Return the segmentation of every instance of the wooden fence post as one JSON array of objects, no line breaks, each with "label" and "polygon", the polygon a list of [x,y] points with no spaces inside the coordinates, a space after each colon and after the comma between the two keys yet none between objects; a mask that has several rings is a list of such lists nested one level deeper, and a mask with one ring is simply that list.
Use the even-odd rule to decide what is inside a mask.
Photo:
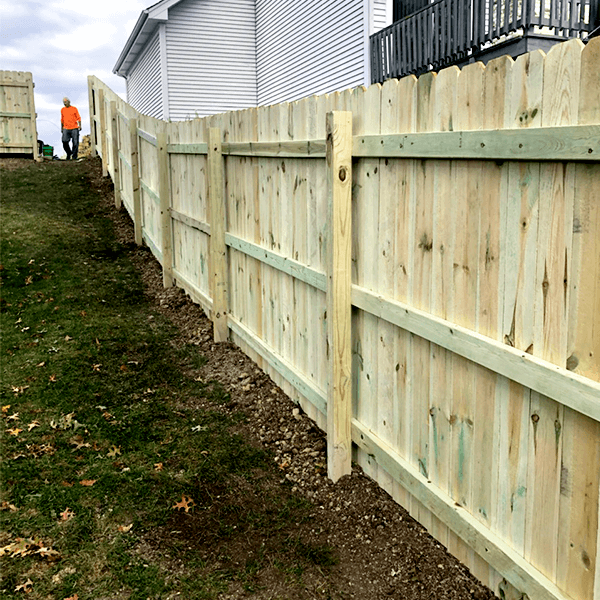
[{"label": "wooden fence post", "polygon": [[132,192],[135,244],[142,245],[142,220],[141,197],[140,184],[139,161],[139,144],[137,122],[136,118],[129,118],[130,153],[130,160],[132,175]]},{"label": "wooden fence post", "polygon": [[91,157],[97,156],[96,146],[97,142],[96,137],[95,121],[96,109],[96,102],[95,91],[93,85],[93,76],[88,76],[88,92],[89,110],[90,132],[90,145]]},{"label": "wooden fence post", "polygon": [[121,207],[121,188],[119,164],[119,144],[118,119],[118,114],[116,101],[110,101],[111,127],[112,149],[113,178],[115,202],[115,207],[120,210]]},{"label": "wooden fence post", "polygon": [[351,320],[351,247],[352,225],[351,197],[352,191],[352,112],[335,112],[327,113],[327,160],[329,192],[328,197],[328,219],[329,233],[327,247],[328,280],[327,285],[327,326],[329,357],[328,362],[327,426],[327,443],[328,475],[334,482],[351,472],[351,413],[352,407]]},{"label": "wooden fence post", "polygon": [[209,128],[208,157],[208,169],[209,173],[208,192],[211,214],[210,260],[211,274],[213,286],[213,309],[212,313],[214,337],[215,342],[228,341],[227,312],[228,308],[227,287],[228,276],[227,263],[227,251],[225,242],[226,218],[223,179],[223,160],[221,142],[221,130],[217,128]]},{"label": "wooden fence post", "polygon": [[42,162],[43,158],[38,151],[37,132],[37,114],[35,108],[34,89],[35,85],[31,76],[28,81],[29,106],[31,113],[31,131],[33,158],[38,162]]},{"label": "wooden fence post", "polygon": [[106,131],[106,111],[105,107],[104,90],[99,88],[98,93],[98,98],[100,121],[100,136],[101,142],[102,164],[102,174],[104,178],[108,176],[107,140]]},{"label": "wooden fence post", "polygon": [[170,287],[174,284],[173,271],[172,242],[172,227],[170,209],[170,172],[169,159],[167,145],[167,134],[166,130],[167,124],[165,123],[157,133],[157,140],[159,175],[159,189],[161,224],[161,242],[163,277],[163,287]]}]

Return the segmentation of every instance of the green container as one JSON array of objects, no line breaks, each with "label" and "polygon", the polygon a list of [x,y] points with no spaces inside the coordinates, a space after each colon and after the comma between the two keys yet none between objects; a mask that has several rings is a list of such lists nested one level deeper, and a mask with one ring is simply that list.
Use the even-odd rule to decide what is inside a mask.
[{"label": "green container", "polygon": [[43,147],[43,156],[46,157],[52,157],[53,155],[53,146],[49,146],[45,145]]}]

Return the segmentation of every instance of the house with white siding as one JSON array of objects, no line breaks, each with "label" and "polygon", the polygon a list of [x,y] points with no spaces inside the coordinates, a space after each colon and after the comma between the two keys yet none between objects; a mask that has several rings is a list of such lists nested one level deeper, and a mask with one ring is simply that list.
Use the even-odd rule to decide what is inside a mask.
[{"label": "house with white siding", "polygon": [[126,79],[127,101],[140,112],[162,119],[181,120],[228,111],[298,99],[309,95],[326,93],[370,83],[369,36],[392,22],[391,0],[163,0],[143,10],[112,71]]}]

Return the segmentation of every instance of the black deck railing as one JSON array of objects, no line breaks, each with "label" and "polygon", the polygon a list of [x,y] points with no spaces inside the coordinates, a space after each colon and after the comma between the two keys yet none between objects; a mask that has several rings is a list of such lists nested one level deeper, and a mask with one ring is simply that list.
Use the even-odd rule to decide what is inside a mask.
[{"label": "black deck railing", "polygon": [[[486,47],[512,33],[521,32],[525,37],[533,33],[561,38],[585,37],[598,23],[598,0],[438,0],[419,9],[370,37],[371,47],[371,82],[378,82],[411,74],[419,74],[464,61],[476,55]],[[395,8],[395,14],[401,14],[421,4],[423,0],[404,0],[401,8]]]}]

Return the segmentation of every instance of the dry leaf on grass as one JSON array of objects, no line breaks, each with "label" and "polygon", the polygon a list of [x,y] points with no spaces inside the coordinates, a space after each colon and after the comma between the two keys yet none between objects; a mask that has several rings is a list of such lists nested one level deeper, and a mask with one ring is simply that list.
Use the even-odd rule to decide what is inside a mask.
[{"label": "dry leaf on grass", "polygon": [[22,591],[26,593],[28,593],[32,591],[33,587],[33,582],[28,578],[26,582],[22,584],[16,586],[14,591],[17,592]]},{"label": "dry leaf on grass", "polygon": [[19,413],[17,412],[7,417],[7,421],[18,421],[19,419]]},{"label": "dry leaf on grass", "polygon": [[119,525],[117,528],[118,531],[121,532],[125,533],[129,532],[132,528],[133,524],[131,524],[127,526],[123,525]]},{"label": "dry leaf on grass", "polygon": [[0,505],[0,510],[9,510],[12,512],[17,512],[18,508],[14,505],[6,501],[2,501]]},{"label": "dry leaf on grass", "polygon": [[70,520],[76,515],[73,511],[72,512],[68,506],[61,514],[60,512],[61,521],[65,522]]},{"label": "dry leaf on grass", "polygon": [[183,509],[187,514],[191,509],[195,504],[195,503],[192,498],[182,495],[182,500],[171,507],[176,510]]},{"label": "dry leaf on grass", "polygon": [[12,406],[10,405],[3,405],[1,410],[3,414],[6,414],[10,408]]},{"label": "dry leaf on grass", "polygon": [[78,594],[73,594],[75,595],[66,598],[63,600],[78,600]]},{"label": "dry leaf on grass", "polygon": [[23,430],[24,429],[17,428],[12,428],[7,430],[7,433],[11,434],[9,435],[18,436]]},{"label": "dry leaf on grass", "polygon": [[28,424],[28,431],[32,431],[34,428],[39,427],[40,427],[40,425],[39,421],[35,420],[37,421],[32,421],[32,422]]},{"label": "dry leaf on grass", "polygon": [[109,450],[108,454],[107,452],[107,457],[111,458],[115,458],[117,455],[121,455],[121,448],[113,445]]},{"label": "dry leaf on grass", "polygon": [[90,487],[94,485],[97,481],[98,480],[82,480],[79,482],[81,486]]},{"label": "dry leaf on grass", "polygon": [[157,471],[162,471],[163,469],[163,463],[161,462],[154,464],[154,470]]},{"label": "dry leaf on grass", "polygon": [[82,448],[87,448],[91,447],[91,445],[83,440],[83,438],[81,435],[77,435],[70,439],[69,442],[72,445],[76,446],[74,450],[74,451],[78,450]]}]

